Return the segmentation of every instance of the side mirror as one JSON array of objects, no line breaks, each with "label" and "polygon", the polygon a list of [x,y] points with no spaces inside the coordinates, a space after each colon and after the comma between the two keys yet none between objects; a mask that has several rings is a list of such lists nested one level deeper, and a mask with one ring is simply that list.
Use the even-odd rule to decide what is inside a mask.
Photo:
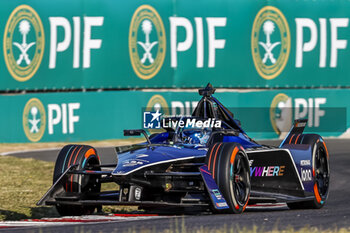
[{"label": "side mirror", "polygon": [[123,133],[124,131],[124,136],[141,136],[139,135],[143,134],[147,141],[150,146],[151,142],[146,132],[144,131],[146,130],[141,129],[137,129],[135,130],[124,130]]}]

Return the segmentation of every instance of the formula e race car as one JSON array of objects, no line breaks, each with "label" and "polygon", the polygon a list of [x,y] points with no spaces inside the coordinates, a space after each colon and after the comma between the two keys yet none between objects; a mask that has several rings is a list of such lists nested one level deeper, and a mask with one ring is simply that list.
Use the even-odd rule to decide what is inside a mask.
[{"label": "formula e race car", "polygon": [[[59,152],[54,171],[52,186],[37,204],[42,205],[55,205],[60,215],[81,215],[90,214],[104,205],[132,205],[151,212],[160,212],[164,211],[181,212],[191,211],[219,213],[242,213],[248,204],[284,202],[292,209],[323,207],[328,196],[330,171],[329,166],[329,157],[326,145],[322,137],[316,134],[303,134],[307,119],[296,120],[289,133],[279,147],[261,145],[248,137],[241,127],[239,121],[234,119],[232,113],[213,96],[215,89],[209,84],[198,92],[202,97],[191,116],[187,116],[164,118],[164,132],[156,133],[149,136],[144,130],[124,130],[124,136],[145,136],[146,142],[133,145],[116,147],[116,164],[101,164],[97,152],[93,147],[84,145],[67,145]],[[101,183],[117,183],[115,190],[101,191]]]}]

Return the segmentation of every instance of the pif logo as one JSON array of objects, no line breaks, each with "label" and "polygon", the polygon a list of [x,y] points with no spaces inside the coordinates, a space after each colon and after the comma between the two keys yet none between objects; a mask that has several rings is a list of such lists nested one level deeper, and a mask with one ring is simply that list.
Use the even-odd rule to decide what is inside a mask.
[{"label": "pif logo", "polygon": [[44,45],[45,43],[43,26],[39,16],[34,9],[27,5],[20,5],[12,12],[7,22],[4,34],[4,41],[3,45],[5,62],[12,77],[18,81],[27,81],[35,74],[41,63],[44,51]]},{"label": "pif logo", "polygon": [[24,108],[23,115],[23,127],[25,134],[30,141],[35,142],[39,141],[42,137],[45,131],[46,121],[46,116],[45,109],[43,105],[40,100],[36,98],[31,98],[26,104]]},{"label": "pif logo", "polygon": [[276,7],[266,6],[259,11],[254,21],[251,38],[251,43],[252,55],[255,67],[260,76],[265,79],[273,79],[279,75],[283,70],[288,60],[290,51],[290,32],[288,24],[283,14]]},{"label": "pif logo", "polygon": [[292,124],[292,99],[285,94],[281,93],[277,95],[276,95],[272,101],[271,103],[270,112],[270,118],[271,124],[275,132],[279,135],[283,132],[288,132]]},{"label": "pif logo", "polygon": [[[282,137],[291,129],[292,123],[294,119],[308,119],[307,126],[310,128],[314,128],[314,130],[321,130],[320,126],[320,122],[323,117],[326,117],[326,109],[321,105],[325,105],[327,103],[327,99],[322,97],[310,98],[292,98],[283,93],[278,93],[273,99],[271,103],[270,110],[270,120],[273,128],[276,133]],[[323,119],[326,120],[327,118]]]},{"label": "pif logo", "polygon": [[[74,134],[76,125],[80,122],[79,110],[80,108],[80,103],[60,103],[62,104],[50,103],[44,107],[44,106],[40,100],[36,98],[31,98],[26,104],[24,108],[22,117],[23,121],[23,127],[25,134],[30,141],[35,142],[40,141],[44,134],[46,127],[46,121],[47,123],[48,132],[47,136],[53,136],[69,134]],[[45,114],[47,109],[47,115]]]},{"label": "pif logo", "polygon": [[131,21],[129,35],[129,51],[131,63],[134,71],[139,78],[144,79],[150,79],[158,73],[163,64],[166,51],[166,37],[163,23],[159,15],[155,9],[148,5],[141,5],[135,12]]},{"label": "pif logo", "polygon": [[170,114],[168,105],[166,101],[163,96],[159,95],[153,95],[149,101],[148,101],[146,109],[147,112],[159,112],[163,114],[164,115],[168,115]]}]

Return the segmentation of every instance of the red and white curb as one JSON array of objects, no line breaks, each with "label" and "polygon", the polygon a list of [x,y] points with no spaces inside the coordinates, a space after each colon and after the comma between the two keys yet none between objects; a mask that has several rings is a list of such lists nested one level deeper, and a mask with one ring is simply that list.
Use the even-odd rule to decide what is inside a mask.
[{"label": "red and white curb", "polygon": [[121,222],[128,221],[143,220],[147,219],[164,218],[168,216],[161,216],[149,214],[111,214],[109,215],[91,215],[75,217],[50,218],[34,219],[23,220],[17,221],[6,221],[0,222],[0,229],[8,228],[27,227],[34,227],[60,225],[82,224],[87,223],[110,222]]},{"label": "red and white curb", "polygon": [[[32,219],[17,221],[6,221],[0,222],[0,230],[6,228],[29,227],[35,227],[61,225],[82,224],[87,223],[116,222],[134,221],[147,219],[147,220],[159,218],[166,218],[170,216],[161,216],[154,214],[110,214],[108,215],[90,215],[75,217],[48,218],[36,219]],[[285,208],[288,206],[284,203],[265,203],[261,204],[248,205],[247,210],[270,209],[274,209]]]}]

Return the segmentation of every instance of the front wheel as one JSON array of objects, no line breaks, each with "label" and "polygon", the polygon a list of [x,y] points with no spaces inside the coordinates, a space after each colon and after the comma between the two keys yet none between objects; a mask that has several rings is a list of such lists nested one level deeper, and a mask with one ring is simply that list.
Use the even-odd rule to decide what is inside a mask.
[{"label": "front wheel", "polygon": [[242,213],[245,209],[249,200],[251,186],[250,185],[250,171],[248,158],[242,146],[237,143],[216,143],[208,150],[207,159],[208,170],[211,171],[213,179],[214,179],[230,208],[230,213]]},{"label": "front wheel", "polygon": [[[64,172],[67,169],[72,165],[77,165],[76,170],[83,170],[87,169],[92,170],[100,170],[100,168],[94,168],[94,165],[100,165],[100,160],[95,149],[91,146],[79,145],[66,145],[59,153],[55,165],[53,182],[54,184]],[[67,194],[71,193],[83,196],[92,193],[96,193],[100,192],[101,186],[99,182],[96,182],[100,179],[100,175],[83,175],[73,174],[67,176],[62,185],[64,190]],[[97,206],[62,205],[58,204],[56,208],[59,214],[63,216],[76,216],[92,214]]]}]

